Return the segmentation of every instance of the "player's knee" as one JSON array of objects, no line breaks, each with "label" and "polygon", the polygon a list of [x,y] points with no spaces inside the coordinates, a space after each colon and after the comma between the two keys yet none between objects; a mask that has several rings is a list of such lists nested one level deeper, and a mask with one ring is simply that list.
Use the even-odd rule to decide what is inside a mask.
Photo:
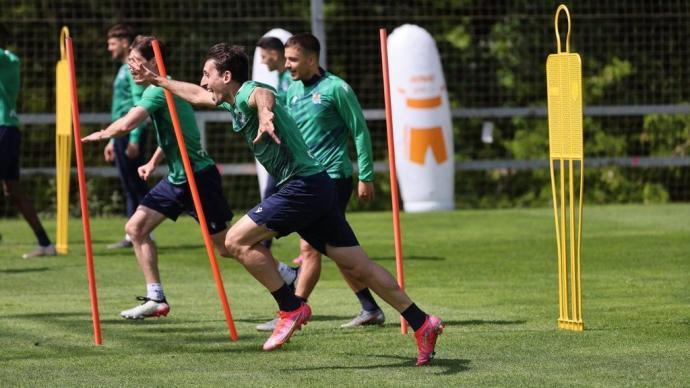
[{"label": "player's knee", "polygon": [[238,236],[228,233],[225,240],[225,249],[230,257],[234,257],[241,262],[247,249],[247,247],[240,243]]},{"label": "player's knee", "polygon": [[142,225],[138,222],[134,221],[130,219],[125,226],[125,232],[131,239],[136,241],[146,237],[143,232]]}]

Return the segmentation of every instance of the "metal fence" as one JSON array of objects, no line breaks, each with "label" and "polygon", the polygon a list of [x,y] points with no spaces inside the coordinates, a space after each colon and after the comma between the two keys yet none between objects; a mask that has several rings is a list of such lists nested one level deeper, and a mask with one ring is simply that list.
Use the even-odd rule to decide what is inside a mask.
[{"label": "metal fence", "polygon": [[[42,210],[52,212],[54,150],[52,118],[54,107],[54,65],[59,56],[58,33],[63,24],[69,26],[75,45],[80,101],[85,133],[108,122],[110,87],[116,68],[105,49],[105,30],[117,21],[133,25],[138,31],[157,35],[170,46],[168,69],[176,78],[197,82],[205,49],[221,40],[248,46],[251,55],[256,41],[268,29],[279,27],[295,32],[324,29],[328,69],[346,79],[356,91],[369,119],[381,190],[385,192],[385,126],[383,121],[378,29],[384,27],[390,30],[405,23],[419,24],[432,34],[439,48],[453,110],[456,156],[456,200],[458,207],[536,206],[548,204],[546,108],[544,58],[554,50],[553,15],[558,2],[452,0],[444,1],[296,1],[288,2],[231,0],[126,2],[122,1],[26,1],[4,0],[0,5],[0,20],[12,33],[11,47],[22,59],[22,89],[19,103],[24,138],[22,151],[23,181]],[[585,112],[585,150],[590,168],[587,178],[588,201],[599,202],[690,201],[689,177],[690,119],[689,56],[690,3],[686,1],[580,1],[566,1],[573,15],[572,48],[583,57]],[[234,207],[247,208],[259,198],[250,155],[241,140],[228,132],[227,118],[214,112],[200,112],[198,116],[209,152],[223,168],[225,188]],[[119,212],[123,206],[114,170],[102,161],[100,145],[85,147],[93,206],[97,213]],[[0,214],[14,215],[12,208],[0,198]],[[384,200],[373,207],[387,206]],[[490,130],[492,137],[481,136]]]}]

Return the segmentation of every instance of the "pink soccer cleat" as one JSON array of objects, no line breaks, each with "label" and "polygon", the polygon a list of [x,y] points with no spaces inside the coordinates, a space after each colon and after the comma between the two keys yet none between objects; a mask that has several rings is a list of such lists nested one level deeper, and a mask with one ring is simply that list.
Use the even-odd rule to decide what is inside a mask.
[{"label": "pink soccer cleat", "polygon": [[419,366],[427,365],[435,354],[435,347],[438,336],[443,332],[444,326],[440,318],[436,316],[429,315],[421,328],[420,328],[415,332],[415,336],[418,350],[418,355],[416,365]]},{"label": "pink soccer cleat", "polygon": [[306,325],[311,316],[311,309],[306,303],[302,303],[300,307],[293,311],[279,311],[279,319],[271,335],[263,346],[263,350],[269,351],[277,349],[287,342],[296,330],[300,330],[302,325]]}]

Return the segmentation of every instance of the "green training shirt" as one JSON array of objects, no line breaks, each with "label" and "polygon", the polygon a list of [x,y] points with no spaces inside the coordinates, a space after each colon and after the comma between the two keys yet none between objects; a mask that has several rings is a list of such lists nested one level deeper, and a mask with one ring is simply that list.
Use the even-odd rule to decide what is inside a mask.
[{"label": "green training shirt", "polygon": [[351,87],[342,79],[328,72],[324,72],[314,84],[306,85],[301,81],[293,82],[287,93],[287,109],[296,122],[310,151],[327,169],[329,176],[335,179],[351,177],[353,172],[348,153],[348,135],[352,136],[356,148],[359,168],[359,180],[368,182],[374,179],[371,139],[360,105]]},{"label": "green training shirt", "polygon": [[[129,69],[128,64],[123,64],[118,71],[113,82],[113,91],[111,109],[111,116],[114,121],[126,115],[127,113],[135,104],[140,99],[145,88],[135,83]],[[141,133],[145,128],[146,124],[144,123],[130,132],[129,137],[129,142],[134,143],[139,143]]]},{"label": "green training shirt", "polygon": [[286,70],[279,74],[278,83],[276,90],[276,100],[285,106],[286,106],[286,101],[287,91],[289,87],[293,82],[289,71]]},{"label": "green training shirt", "polygon": [[8,50],[0,49],[0,125],[7,126],[18,127],[19,123],[18,117],[16,111],[16,104],[19,91],[20,81],[20,61],[18,57]]},{"label": "green training shirt", "polygon": [[236,95],[234,104],[224,103],[218,107],[231,113],[233,124],[233,131],[243,134],[247,144],[259,161],[271,176],[276,180],[276,184],[280,185],[295,176],[310,176],[325,170],[322,165],[310,155],[297,127],[294,121],[281,104],[275,104],[273,109],[274,117],[273,124],[277,135],[282,143],[278,144],[266,134],[258,144],[252,144],[257,135],[259,123],[257,109],[249,106],[249,98],[256,87],[266,88],[275,94],[275,90],[270,86],[253,81],[247,81],[241,86]]},{"label": "green training shirt", "polygon": [[[141,98],[135,105],[145,109],[151,117],[156,133],[157,142],[164,152],[169,169],[168,180],[174,184],[179,185],[187,182],[183,163],[175,135],[163,88],[151,84],[145,90]],[[200,133],[196,123],[194,112],[191,105],[175,95],[174,100],[190,161],[195,172],[199,171],[207,167],[215,165],[214,161],[200,145]]]}]

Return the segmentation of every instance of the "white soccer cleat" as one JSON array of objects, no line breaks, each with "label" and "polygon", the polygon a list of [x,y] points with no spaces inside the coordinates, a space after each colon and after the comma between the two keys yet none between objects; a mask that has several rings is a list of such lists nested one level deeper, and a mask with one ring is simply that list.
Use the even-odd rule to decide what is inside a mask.
[{"label": "white soccer cleat", "polygon": [[273,319],[264,323],[257,325],[256,328],[257,331],[266,332],[272,332],[274,329],[280,318],[278,316]]},{"label": "white soccer cleat", "polygon": [[385,321],[385,316],[381,308],[374,311],[361,310],[359,314],[350,321],[340,326],[342,328],[351,328],[364,326],[371,325],[383,325]]},{"label": "white soccer cleat", "polygon": [[37,248],[30,252],[22,255],[22,258],[26,259],[30,259],[35,257],[52,256],[56,256],[57,253],[54,244],[49,245],[44,247],[39,245]]},{"label": "white soccer cleat", "polygon": [[123,318],[136,320],[154,317],[167,316],[170,310],[170,307],[165,299],[161,300],[155,300],[145,297],[137,297],[137,300],[145,301],[142,304],[131,309],[122,311],[120,314]]}]

